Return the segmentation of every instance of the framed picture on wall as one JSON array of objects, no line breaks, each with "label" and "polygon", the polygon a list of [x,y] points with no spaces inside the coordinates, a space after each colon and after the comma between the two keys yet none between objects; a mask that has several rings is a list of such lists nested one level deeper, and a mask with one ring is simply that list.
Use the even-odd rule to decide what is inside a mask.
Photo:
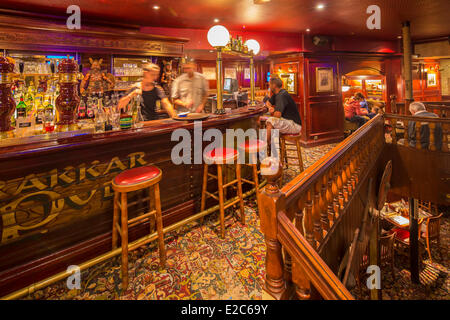
[{"label": "framed picture on wall", "polygon": [[280,74],[280,79],[282,80],[283,84],[283,88],[291,94],[297,94],[297,82],[296,84],[297,74],[295,73],[284,73]]},{"label": "framed picture on wall", "polygon": [[244,78],[245,80],[250,79],[250,68],[244,68]]},{"label": "framed picture on wall", "polygon": [[224,78],[238,79],[237,78],[237,73],[235,68],[225,68],[224,71]]},{"label": "framed picture on wall", "polygon": [[427,73],[427,85],[428,87],[432,87],[437,86],[436,74],[434,73]]},{"label": "framed picture on wall", "polygon": [[316,92],[332,92],[333,90],[333,68],[323,67],[317,67],[316,70]]},{"label": "framed picture on wall", "polygon": [[208,81],[209,80],[216,80],[216,68],[214,67],[203,67],[202,69],[202,73]]}]

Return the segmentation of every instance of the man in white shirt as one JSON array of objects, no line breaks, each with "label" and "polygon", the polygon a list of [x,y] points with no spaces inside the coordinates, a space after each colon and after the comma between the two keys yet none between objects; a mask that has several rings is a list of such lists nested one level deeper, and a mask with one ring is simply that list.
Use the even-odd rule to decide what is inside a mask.
[{"label": "man in white shirt", "polygon": [[196,72],[196,64],[193,62],[188,62],[183,65],[184,73],[173,81],[171,95],[174,105],[178,112],[196,112],[198,113],[203,112],[208,94],[208,82],[204,76],[200,73]]}]

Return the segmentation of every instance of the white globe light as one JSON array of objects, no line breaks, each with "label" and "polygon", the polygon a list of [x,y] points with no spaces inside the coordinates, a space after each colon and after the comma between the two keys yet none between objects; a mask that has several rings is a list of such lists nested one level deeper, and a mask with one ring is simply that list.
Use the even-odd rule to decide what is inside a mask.
[{"label": "white globe light", "polygon": [[245,45],[248,47],[249,51],[253,51],[253,54],[256,55],[258,54],[260,50],[260,46],[258,42],[259,41],[257,41],[253,39],[250,39],[246,41]]},{"label": "white globe light", "polygon": [[224,26],[220,25],[216,25],[212,27],[211,27],[208,32],[207,37],[209,44],[214,47],[224,47],[228,44],[229,40],[229,33],[227,29]]}]

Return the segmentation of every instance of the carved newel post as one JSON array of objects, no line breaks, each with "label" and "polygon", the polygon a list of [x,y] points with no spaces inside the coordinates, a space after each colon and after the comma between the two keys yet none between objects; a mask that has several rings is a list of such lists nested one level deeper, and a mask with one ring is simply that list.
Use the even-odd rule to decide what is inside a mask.
[{"label": "carved newel post", "polygon": [[261,230],[263,231],[267,248],[266,255],[266,273],[265,290],[272,296],[277,299],[281,299],[285,298],[286,288],[286,284],[284,278],[284,269],[281,245],[277,238],[277,212],[284,208],[284,196],[280,191],[278,186],[279,180],[282,175],[282,166],[277,158],[270,157],[265,159],[261,162],[261,174],[266,178],[268,182],[260,196],[260,208]]},{"label": "carved newel post", "polygon": [[58,114],[57,130],[60,131],[64,131],[75,130],[77,108],[80,102],[77,89],[78,81],[77,82],[78,68],[78,64],[72,59],[67,58],[61,61],[58,66],[58,72],[60,89],[60,93],[55,103]]},{"label": "carved newel post", "polygon": [[391,96],[390,94],[390,108],[391,108],[390,112],[396,114],[398,113],[397,109],[396,100],[397,99],[396,95],[392,94]]},{"label": "carved newel post", "polygon": [[12,81],[11,77],[14,69],[14,64],[4,57],[0,57],[0,138],[4,138],[8,137],[8,132],[13,130],[13,127],[11,125],[11,118],[14,112],[16,105],[11,91]]}]

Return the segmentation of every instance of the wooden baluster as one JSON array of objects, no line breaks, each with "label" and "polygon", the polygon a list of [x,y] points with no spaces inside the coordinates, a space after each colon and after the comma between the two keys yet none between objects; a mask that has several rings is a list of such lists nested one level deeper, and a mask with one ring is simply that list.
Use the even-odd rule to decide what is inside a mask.
[{"label": "wooden baluster", "polygon": [[446,124],[442,124],[443,141],[443,145],[442,150],[446,152],[450,151],[449,146],[449,142],[448,138],[449,132],[449,126]]},{"label": "wooden baluster", "polygon": [[[310,300],[310,286],[311,288],[310,282],[307,277],[303,269],[294,261],[292,263],[292,281],[295,285],[295,289],[297,296],[300,300]],[[303,220],[305,199],[304,201],[303,196],[298,202],[298,209],[295,214],[295,225],[302,235],[304,235]]]},{"label": "wooden baluster", "polygon": [[[260,215],[261,229],[265,237],[266,247],[266,271],[265,288],[268,293],[277,299],[285,299],[287,291],[284,276],[284,268],[282,256],[282,250],[281,245],[277,238],[278,226],[277,213],[284,210],[284,196],[280,191],[278,186],[279,180],[282,175],[282,167],[278,160],[266,158],[261,163],[262,172],[268,181],[266,187],[261,191],[260,196],[261,210]],[[276,163],[271,162],[276,161]]]},{"label": "wooden baluster", "polygon": [[409,146],[409,136],[408,131],[409,121],[404,121],[404,140],[405,140],[404,144],[405,146]]},{"label": "wooden baluster", "polygon": [[346,162],[346,167],[347,185],[347,189],[350,197],[353,193],[353,186],[352,182],[351,165],[351,159],[353,155],[354,148],[352,148],[348,154],[348,156]]},{"label": "wooden baluster", "polygon": [[328,206],[329,200],[327,197],[328,177],[328,173],[327,173],[323,175],[322,179],[321,190],[320,203],[321,221],[323,233],[324,238],[325,237],[329,229],[330,225],[328,217]]},{"label": "wooden baluster", "polygon": [[333,168],[331,168],[328,172],[328,178],[326,192],[326,197],[328,206],[327,210],[329,223],[330,223],[330,227],[333,225],[334,221],[334,215],[333,200],[334,196],[333,191],[333,181],[334,175]]},{"label": "wooden baluster", "polygon": [[343,210],[344,206],[343,184],[342,179],[342,165],[340,161],[337,161],[337,180],[338,194],[339,204],[340,210]]},{"label": "wooden baluster", "polygon": [[315,250],[316,248],[316,244],[314,238],[313,216],[313,212],[312,211],[313,207],[312,198],[312,191],[308,189],[307,194],[307,199],[305,205],[304,227],[305,229],[305,237],[306,239]]},{"label": "wooden baluster", "polygon": [[333,194],[334,198],[333,199],[334,221],[340,216],[340,212],[339,195],[339,187],[338,183],[339,177],[338,171],[339,172],[338,164],[336,163],[333,169],[334,173],[333,186]]},{"label": "wooden baluster", "polygon": [[395,119],[390,119],[390,123],[392,127],[391,135],[392,141],[393,144],[397,144],[396,128],[397,124],[397,120]]},{"label": "wooden baluster", "polygon": [[347,203],[349,198],[348,183],[347,179],[345,157],[346,156],[345,154],[341,160],[342,172],[341,170],[342,182],[342,190],[344,198],[344,202]]},{"label": "wooden baluster", "polygon": [[318,243],[319,244],[321,243],[323,238],[323,234],[321,226],[321,217],[320,196],[320,192],[321,188],[320,181],[319,181],[315,183],[314,187],[314,191],[313,212],[313,219],[314,235],[315,239]]},{"label": "wooden baluster", "polygon": [[435,151],[436,149],[435,141],[435,137],[436,123],[429,123],[429,150]]},{"label": "wooden baluster", "polygon": [[422,149],[421,142],[421,122],[415,122],[415,127],[416,145],[416,149]]},{"label": "wooden baluster", "polygon": [[354,152],[350,162],[349,170],[350,172],[351,181],[352,193],[355,191],[356,187],[356,167],[357,159],[358,147],[357,144],[354,148]]}]

